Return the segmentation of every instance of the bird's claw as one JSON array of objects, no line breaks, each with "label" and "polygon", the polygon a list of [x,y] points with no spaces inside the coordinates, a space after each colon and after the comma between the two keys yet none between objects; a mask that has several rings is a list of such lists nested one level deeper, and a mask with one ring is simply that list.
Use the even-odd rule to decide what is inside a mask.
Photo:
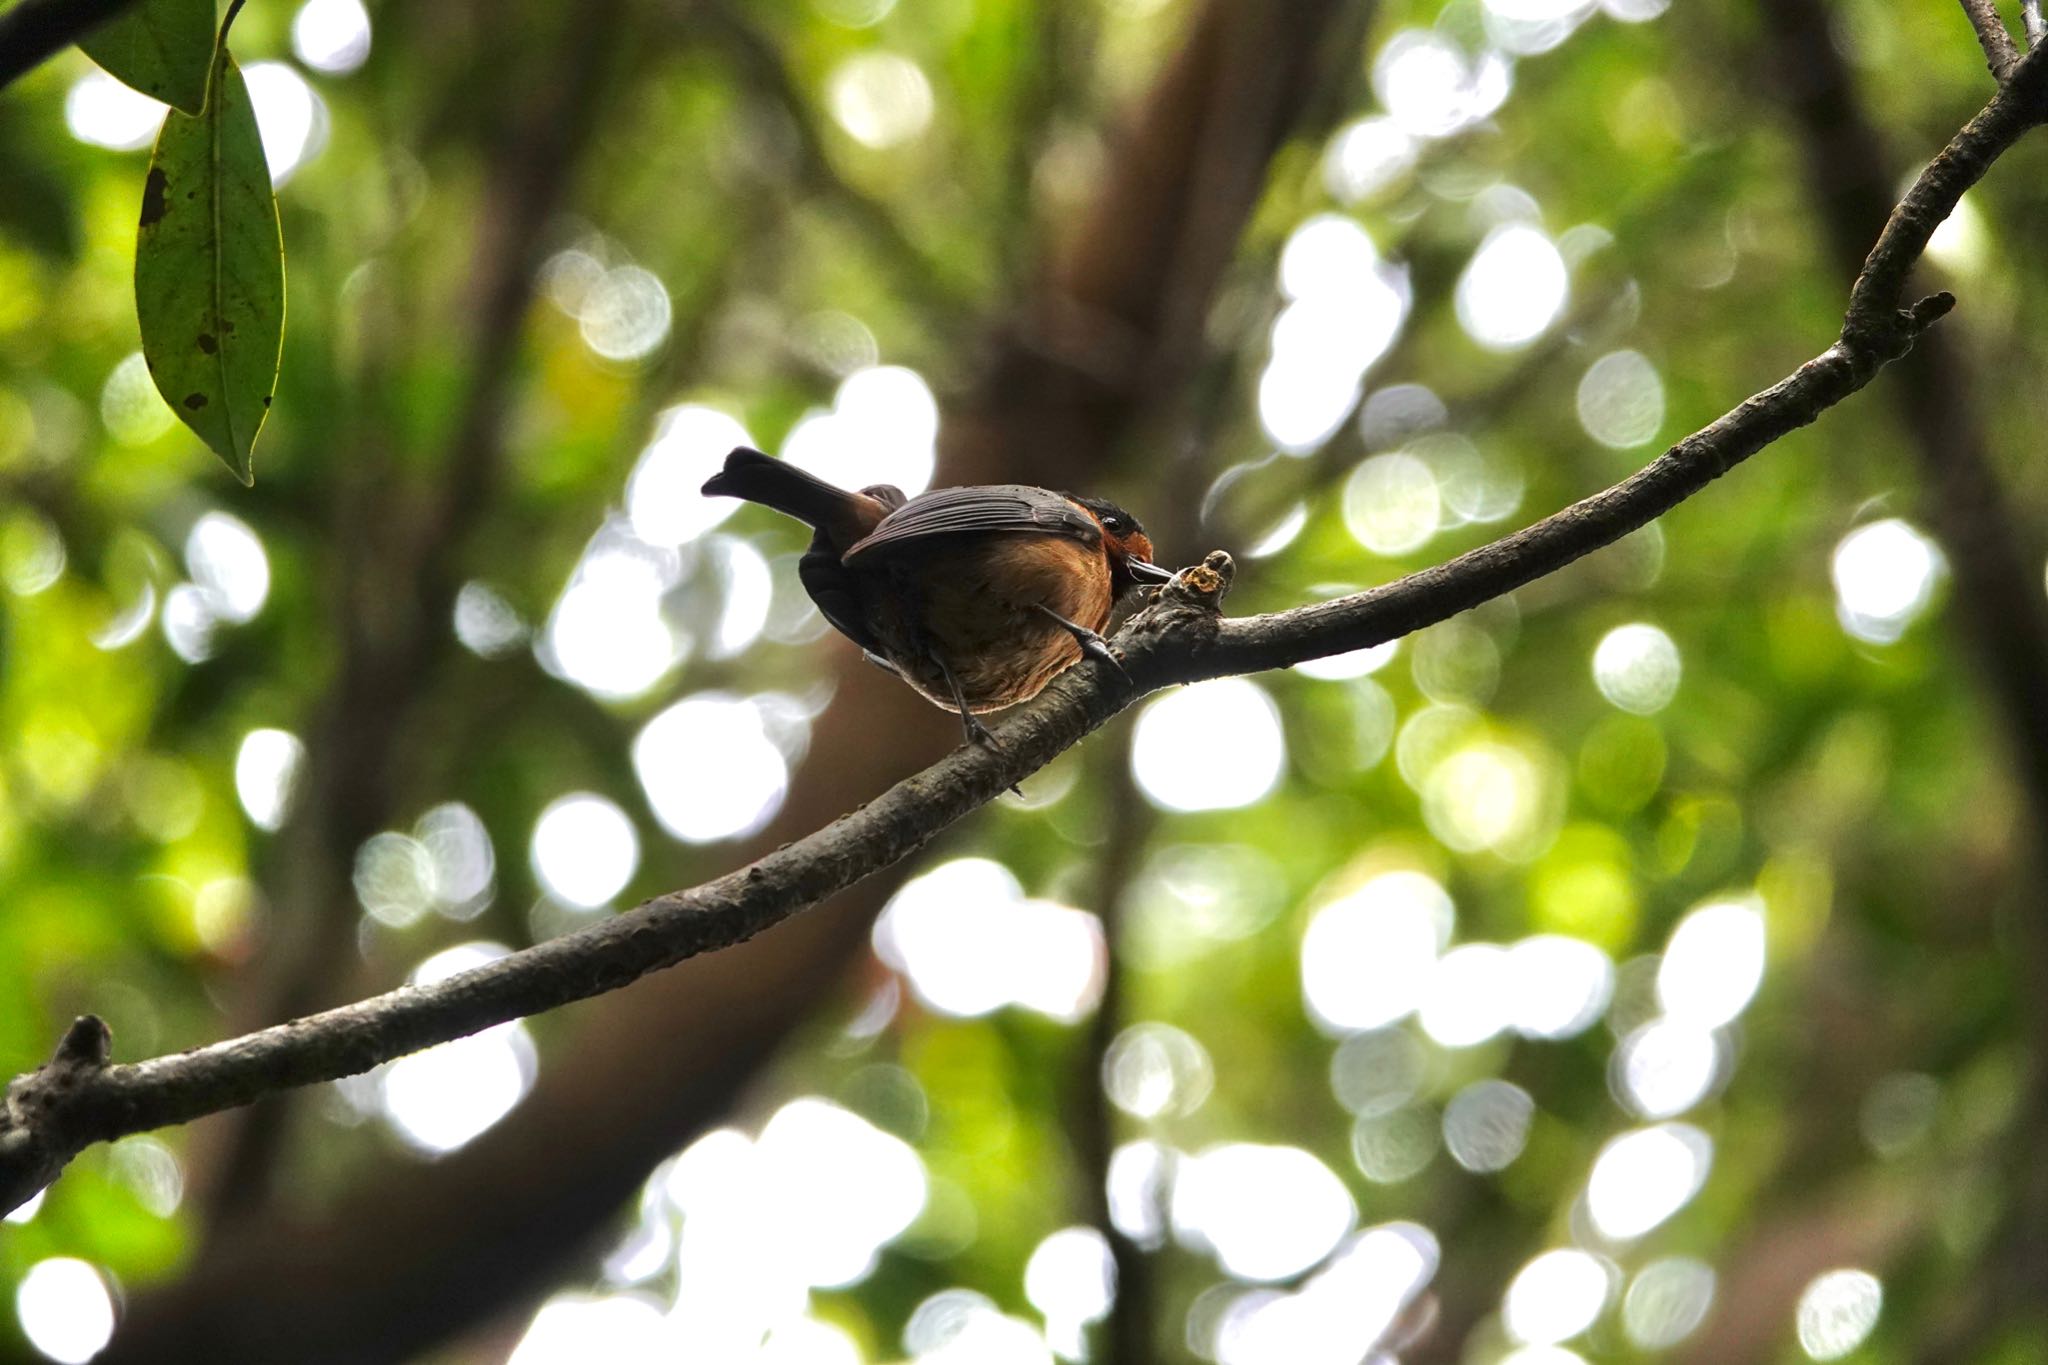
[{"label": "bird's claw", "polygon": [[1096,631],[1068,620],[1042,604],[1035,604],[1038,611],[1069,632],[1079,648],[1084,658],[1093,659],[1106,665],[1120,677],[1128,680],[1128,674],[1104,638]]}]

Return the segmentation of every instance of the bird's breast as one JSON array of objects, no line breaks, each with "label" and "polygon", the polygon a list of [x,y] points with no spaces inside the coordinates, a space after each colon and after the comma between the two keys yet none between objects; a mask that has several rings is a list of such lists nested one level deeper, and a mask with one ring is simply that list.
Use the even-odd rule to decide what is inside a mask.
[{"label": "bird's breast", "polygon": [[889,658],[915,687],[950,710],[954,699],[939,662],[952,672],[971,711],[995,710],[1027,699],[1082,656],[1070,633],[1036,609],[1041,605],[1067,620],[1098,632],[1106,626],[1113,606],[1109,568],[1101,551],[1063,537],[1039,535],[996,535],[931,544],[881,565],[868,575],[869,619]]}]

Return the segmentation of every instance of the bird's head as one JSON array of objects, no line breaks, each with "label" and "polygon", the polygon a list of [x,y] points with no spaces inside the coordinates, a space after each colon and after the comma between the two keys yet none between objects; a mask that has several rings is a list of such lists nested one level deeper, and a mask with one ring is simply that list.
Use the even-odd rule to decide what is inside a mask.
[{"label": "bird's head", "polygon": [[1119,591],[1135,583],[1162,583],[1173,578],[1172,572],[1154,563],[1154,547],[1138,520],[1116,504],[1103,500],[1077,497],[1072,499],[1089,512],[1102,528],[1104,544]]}]

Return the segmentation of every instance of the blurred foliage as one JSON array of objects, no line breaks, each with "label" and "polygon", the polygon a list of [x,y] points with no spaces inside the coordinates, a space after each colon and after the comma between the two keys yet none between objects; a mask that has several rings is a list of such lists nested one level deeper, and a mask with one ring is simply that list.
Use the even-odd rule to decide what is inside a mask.
[{"label": "blurred foliage", "polygon": [[[669,408],[699,402],[728,413],[770,451],[864,366],[910,366],[953,412],[1046,259],[1079,232],[1121,119],[1186,32],[1194,0],[782,0],[614,6],[592,134],[545,215],[538,291],[500,350],[475,330],[496,228],[520,197],[526,93],[558,89],[586,21],[535,5],[375,5],[367,62],[321,61],[283,5],[252,5],[235,30],[246,63],[288,62],[310,97],[298,151],[271,159],[292,260],[283,364],[256,488],[231,485],[141,376],[130,270],[147,152],[87,145],[65,112],[91,67],[67,53],[8,90],[0,134],[0,999],[0,1073],[35,1067],[71,1015],[99,1012],[131,1060],[246,1028],[275,965],[325,898],[347,914],[320,1001],[391,987],[437,950],[481,939],[516,948],[581,921],[540,879],[528,854],[539,813],[566,792],[596,792],[626,812],[640,853],[615,906],[727,870],[734,845],[667,835],[632,765],[633,737],[677,696],[713,690],[818,701],[829,658],[794,579],[798,528],[748,508],[719,530],[773,571],[765,625],[724,657],[705,647],[623,698],[580,687],[534,648]],[[2040,832],[2010,766],[2009,726],[1963,645],[1939,567],[1888,643],[1846,630],[1836,551],[1859,525],[1931,519],[1887,377],[1643,532],[1509,599],[1423,633],[1368,677],[1257,679],[1278,710],[1286,762],[1269,795],[1227,810],[1154,809],[1121,722],[944,841],[933,857],[997,859],[1029,894],[1111,918],[1119,1025],[1169,1023],[1201,1044],[1214,1084],[1182,1112],[1116,1119],[1117,1142],[1289,1144],[1341,1176],[1364,1226],[1407,1219],[1435,1234],[1440,1326],[1413,1359],[1502,1359],[1501,1294],[1537,1252],[1584,1244],[1630,1275],[1656,1256],[1697,1256],[1720,1276],[1714,1324],[1759,1313],[1757,1359],[1803,1359],[1791,1305],[1818,1271],[1859,1266],[1883,1280],[1883,1314],[1853,1359],[2048,1360],[2048,1329],[1990,1288],[2039,1271],[2002,1232],[2007,1210],[2038,1208],[2021,1154],[2040,1141]],[[1576,8],[1554,48],[1501,59],[1506,96],[1361,193],[1330,173],[1332,139],[1386,107],[1373,64],[1418,29],[1471,53],[1498,48],[1501,20],[1473,0],[1387,0],[1318,127],[1284,149],[1209,320],[1196,454],[1134,447],[1106,479],[1184,561],[1219,541],[1241,553],[1234,612],[1274,609],[1421,569],[1604,486],[1828,344],[1844,290],[1752,7],[1684,4],[1646,23]],[[914,1145],[931,1179],[926,1209],[865,1279],[811,1300],[871,1360],[897,1359],[914,1308],[958,1285],[1033,1323],[1023,1270],[1042,1238],[1091,1216],[1088,1119],[1098,1031],[1017,1007],[956,1019],[867,962],[757,1084],[737,1124],[751,1133],[787,1099],[821,1094]],[[1450,892],[1459,944],[1573,935],[1618,964],[1609,1020],[1559,1042],[1498,1035],[1455,1048],[1402,1021],[1422,1076],[1409,1110],[1430,1124],[1472,1082],[1503,1077],[1535,1100],[1526,1147],[1499,1173],[1469,1172],[1442,1151],[1397,1181],[1367,1179],[1331,1075],[1345,1035],[1304,1008],[1302,937],[1323,906],[1391,869],[1423,871]],[[1425,384],[1512,506],[1375,554],[1346,519],[1346,488],[1387,446],[1350,417],[1298,455],[1278,456],[1260,418],[1282,250],[1306,220],[1333,211],[1362,226],[1413,300],[1365,390]],[[1717,1035],[1719,1079],[1681,1118],[1710,1137],[1714,1163],[1698,1196],[1640,1241],[1601,1241],[1581,1197],[1602,1147],[1639,1126],[1616,1075],[1618,1038],[1654,1015],[1657,957],[1691,908],[1734,895],[1762,906],[1768,964],[1755,1003]],[[2048,144],[2034,137],[1998,164],[1925,272],[1963,300],[1950,322],[2040,596],[2043,466]],[[496,853],[487,893],[373,917],[356,906],[356,849],[266,827],[235,775],[251,730],[291,732],[318,774],[376,721],[371,829],[402,831],[450,801],[476,811]],[[0,1227],[0,1282],[57,1255],[88,1259],[131,1295],[177,1274],[206,1217],[175,1174],[196,1133],[180,1130],[86,1152],[27,1222]],[[1987,77],[1955,5],[1844,0],[1831,29],[1904,176],[1982,104]],[[1561,318],[1523,345],[1481,348],[1456,310],[1457,283],[1492,230],[1519,221],[1559,242],[1571,281]],[[361,1088],[316,1097],[287,1160],[293,1199],[320,1208],[407,1149]],[[1229,1279],[1206,1249],[1170,1238],[1151,1259],[1158,1358],[1182,1359]],[[1646,358],[1661,387],[1661,420],[1617,450],[1588,437],[1581,388],[1593,361],[1625,348]],[[1675,694],[1639,715],[1603,697],[1591,661],[1611,630],[1655,624],[1682,661]],[[700,642],[716,635],[735,571],[702,534],[667,549],[662,618]],[[1435,772],[1449,755],[1480,751],[1510,772],[1513,837],[1464,839]],[[334,702],[356,650],[409,629],[432,606],[397,714],[352,716]],[[657,283],[669,322],[611,344],[579,292],[636,267]],[[480,386],[501,385],[502,469],[442,496]],[[1589,1361],[1663,1358],[1623,1329],[1620,1280],[1578,1352]],[[440,582],[492,623],[459,644]],[[1215,896],[1199,914],[1168,891],[1177,868]],[[543,1072],[565,1040],[546,1017],[529,1022]],[[1266,554],[1246,553],[1299,507],[1299,531]],[[672,1259],[637,1282],[657,1302],[675,1290]],[[432,566],[386,553],[425,527]],[[1843,1233],[1824,1214],[1890,1211]],[[929,121],[875,131],[925,98]],[[1,1350],[30,1352],[4,1313]]]}]

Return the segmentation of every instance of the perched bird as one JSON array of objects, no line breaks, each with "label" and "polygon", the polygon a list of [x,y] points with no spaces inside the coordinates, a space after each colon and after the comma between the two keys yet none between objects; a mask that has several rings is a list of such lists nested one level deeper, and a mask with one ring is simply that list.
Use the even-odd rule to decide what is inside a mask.
[{"label": "perched bird", "polygon": [[1118,666],[1100,636],[1120,595],[1139,582],[1168,582],[1172,572],[1152,564],[1153,547],[1136,519],[1110,503],[1023,485],[996,485],[938,489],[910,499],[892,485],[873,485],[851,493],[750,448],[735,448],[702,492],[760,503],[811,525],[814,539],[799,564],[800,580],[828,622],[935,704],[961,714],[969,741],[994,741],[976,715],[1025,701],[1086,654]]}]

